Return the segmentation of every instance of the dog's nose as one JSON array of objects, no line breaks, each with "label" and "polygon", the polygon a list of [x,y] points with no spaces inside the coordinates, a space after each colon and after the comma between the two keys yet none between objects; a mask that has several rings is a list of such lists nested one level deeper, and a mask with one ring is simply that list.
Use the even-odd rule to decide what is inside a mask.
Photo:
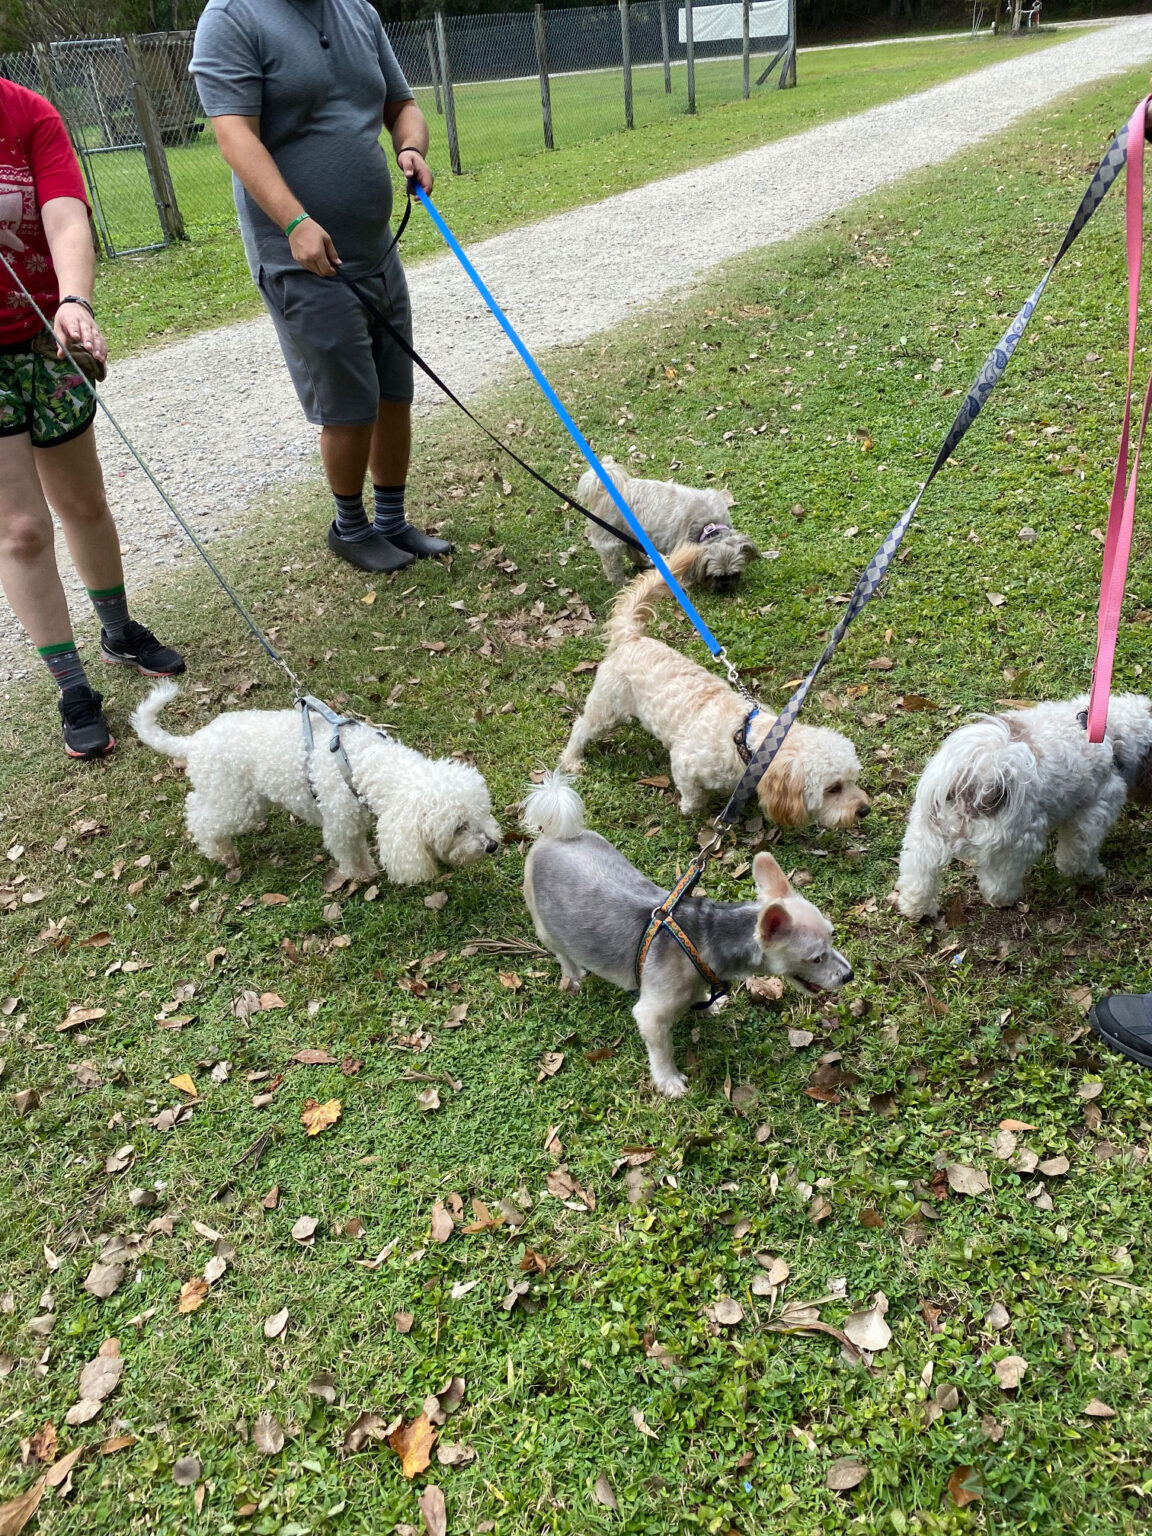
[{"label": "dog's nose", "polygon": [[859,806],[856,813],[856,819],[859,820],[864,818],[869,815],[871,807],[866,803]]},{"label": "dog's nose", "polygon": [[854,972],[851,965],[846,965],[846,973],[843,979],[843,984],[849,984],[854,978]]},{"label": "dog's nose", "polygon": [[492,854],[496,852],[499,846],[498,842],[490,838],[486,839],[485,850],[488,854]]}]

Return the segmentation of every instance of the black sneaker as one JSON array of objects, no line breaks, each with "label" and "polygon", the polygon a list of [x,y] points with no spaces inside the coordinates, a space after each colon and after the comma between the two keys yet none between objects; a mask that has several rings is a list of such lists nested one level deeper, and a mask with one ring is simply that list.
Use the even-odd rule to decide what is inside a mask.
[{"label": "black sneaker", "polygon": [[352,541],[341,538],[337,530],[337,526],[334,521],[327,532],[327,547],[332,553],[358,569],[370,573],[384,574],[403,569],[414,562],[416,555],[400,547],[380,534],[373,532],[361,540]]},{"label": "black sneaker", "polygon": [[57,703],[63,726],[65,752],[73,758],[86,759],[101,756],[111,751],[115,745],[102,711],[102,696],[86,685],[76,685],[62,690]]},{"label": "black sneaker", "polygon": [[164,677],[180,675],[186,671],[184,659],[176,650],[161,644],[150,630],[136,621],[128,621],[119,640],[114,643],[109,640],[105,631],[101,629],[100,642],[102,658],[107,664],[129,665],[145,676]]},{"label": "black sneaker", "polygon": [[396,546],[419,559],[448,555],[454,551],[454,545],[449,541],[428,534],[410,524],[406,523],[400,530],[388,535],[389,540]]}]

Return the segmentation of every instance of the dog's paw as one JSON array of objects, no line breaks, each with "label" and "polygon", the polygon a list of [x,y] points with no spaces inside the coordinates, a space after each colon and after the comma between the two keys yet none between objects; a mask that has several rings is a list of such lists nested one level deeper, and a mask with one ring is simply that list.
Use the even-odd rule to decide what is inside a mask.
[{"label": "dog's paw", "polygon": [[671,1098],[680,1098],[686,1095],[690,1086],[687,1078],[677,1071],[672,1071],[653,1078],[655,1088],[661,1095]]}]

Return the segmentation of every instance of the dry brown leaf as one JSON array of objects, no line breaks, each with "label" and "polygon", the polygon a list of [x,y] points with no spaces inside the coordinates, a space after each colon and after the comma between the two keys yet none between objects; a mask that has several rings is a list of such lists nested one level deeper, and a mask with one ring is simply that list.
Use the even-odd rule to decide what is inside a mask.
[{"label": "dry brown leaf", "polygon": [[949,1187],[957,1193],[968,1196],[978,1196],[987,1192],[990,1186],[988,1175],[983,1171],[958,1163],[947,1163],[945,1169]]},{"label": "dry brown leaf", "polygon": [[300,1116],[301,1121],[310,1137],[316,1136],[339,1120],[342,1112],[341,1100],[331,1099],[322,1104],[312,1099],[308,1099]]},{"label": "dry brown leaf", "polygon": [[433,1085],[420,1091],[416,1096],[421,1111],[428,1112],[439,1110],[441,1106],[438,1088]]},{"label": "dry brown leaf", "polygon": [[540,1083],[553,1076],[559,1071],[563,1064],[565,1058],[563,1052],[545,1051],[541,1057],[536,1082]]},{"label": "dry brown leaf", "polygon": [[182,1314],[190,1313],[200,1308],[208,1293],[209,1287],[207,1282],[201,1277],[194,1277],[186,1282],[181,1288],[178,1303],[178,1312]]},{"label": "dry brown leaf", "polygon": [[266,1337],[270,1339],[281,1337],[285,1332],[289,1319],[289,1309],[285,1307],[275,1313],[268,1316],[263,1323],[263,1331]]},{"label": "dry brown leaf", "polygon": [[408,1311],[398,1310],[394,1315],[394,1321],[397,1331],[405,1335],[410,1333],[414,1324],[414,1315]]},{"label": "dry brown leaf", "polygon": [[303,1245],[311,1245],[314,1241],[314,1234],[318,1225],[318,1219],[303,1214],[296,1220],[289,1232],[295,1241]]},{"label": "dry brown leaf", "polygon": [[433,1205],[431,1220],[431,1238],[433,1242],[440,1243],[446,1242],[454,1230],[455,1225],[451,1214],[439,1199]]},{"label": "dry brown leaf", "polygon": [[1061,1176],[1069,1172],[1070,1164],[1068,1157],[1061,1155],[1039,1162],[1037,1166],[1037,1172],[1050,1177]]},{"label": "dry brown leaf", "polygon": [[833,1491],[848,1491],[858,1486],[868,1474],[868,1467],[856,1457],[843,1457],[835,1460],[829,1465],[826,1474],[826,1486]]},{"label": "dry brown leaf", "polygon": [[971,1466],[963,1465],[957,1467],[950,1476],[948,1483],[948,1492],[954,1504],[961,1508],[981,1498],[983,1493],[978,1472]]},{"label": "dry brown leaf", "polygon": [[523,984],[519,975],[513,972],[508,972],[501,970],[499,973],[499,980],[501,985],[512,991],[519,990]]},{"label": "dry brown leaf", "polygon": [[593,1489],[593,1494],[597,1502],[615,1513],[618,1512],[618,1502],[613,1489],[605,1473],[600,1473],[596,1478]]},{"label": "dry brown leaf", "polygon": [[56,1032],[62,1032],[67,1031],[89,1022],[93,1022],[106,1017],[106,1010],[102,1008],[83,1007],[79,1005],[73,1005],[68,1011],[62,1022],[56,1026]]},{"label": "dry brown leaf", "polygon": [[185,1073],[169,1078],[168,1083],[191,1098],[198,1097],[198,1091],[194,1082],[189,1074]]},{"label": "dry brown leaf", "polygon": [[1015,1390],[1020,1384],[1028,1368],[1028,1362],[1018,1355],[1010,1355],[994,1363],[994,1372],[1003,1391]]},{"label": "dry brown leaf", "polygon": [[318,1397],[329,1406],[334,1404],[338,1396],[333,1373],[326,1371],[320,1371],[315,1374],[309,1382],[307,1390],[309,1394]]},{"label": "dry brown leaf", "polygon": [[345,1433],[343,1444],[343,1454],[353,1454],[360,1450],[371,1440],[381,1440],[386,1438],[387,1428],[384,1421],[378,1414],[370,1412],[362,1412]]},{"label": "dry brown leaf", "polygon": [[36,1512],[43,1497],[46,1486],[46,1479],[41,1477],[29,1490],[0,1506],[0,1536],[17,1536]]},{"label": "dry brown leaf", "polygon": [[422,1413],[407,1425],[400,1425],[388,1438],[388,1442],[393,1451],[401,1458],[403,1477],[410,1479],[427,1469],[431,1461],[431,1453],[437,1437],[437,1433],[427,1414]]},{"label": "dry brown leaf", "polygon": [[438,1486],[429,1484],[424,1489],[419,1498],[418,1503],[427,1536],[446,1536],[447,1529],[446,1506],[443,1492]]},{"label": "dry brown leaf", "polygon": [[1081,1410],[1083,1414],[1095,1418],[1107,1419],[1116,1417],[1116,1410],[1099,1399],[1093,1398]]},{"label": "dry brown leaf", "polygon": [[719,1300],[708,1309],[709,1314],[715,1322],[726,1327],[735,1326],[743,1320],[744,1315],[743,1308],[732,1298],[725,1297]]},{"label": "dry brown leaf", "polygon": [[101,1443],[99,1449],[101,1455],[111,1455],[128,1448],[138,1443],[138,1437],[130,1434],[123,1434],[108,1439]]},{"label": "dry brown leaf", "polygon": [[90,1270],[84,1282],[84,1289],[99,1299],[108,1299],[117,1289],[124,1279],[125,1265],[115,1263],[107,1264],[96,1261]]},{"label": "dry brown leaf", "polygon": [[874,1353],[885,1350],[893,1337],[885,1318],[888,1308],[888,1300],[883,1292],[877,1291],[872,1308],[850,1314],[843,1324],[843,1331],[858,1349]]},{"label": "dry brown leaf", "polygon": [[783,1285],[790,1275],[790,1266],[782,1258],[776,1257],[765,1251],[755,1253],[755,1258],[758,1265],[767,1271],[767,1278],[770,1284],[777,1286]]},{"label": "dry brown leaf", "polygon": [[23,1461],[25,1466],[32,1463],[49,1464],[55,1460],[58,1447],[58,1435],[54,1424],[47,1420],[42,1427],[31,1436],[27,1442],[22,1442]]},{"label": "dry brown leaf", "polygon": [[256,1449],[265,1456],[271,1456],[279,1453],[283,1448],[285,1441],[285,1433],[283,1428],[275,1417],[267,1410],[257,1416],[253,1426],[252,1441]]},{"label": "dry brown leaf", "polygon": [[283,894],[274,892],[262,893],[261,901],[264,905],[271,906],[283,905],[289,903],[289,897]]},{"label": "dry brown leaf", "polygon": [[468,1465],[476,1459],[476,1453],[473,1447],[469,1445],[441,1441],[436,1449],[436,1458],[439,1463],[446,1466],[455,1467]]},{"label": "dry brown leaf", "polygon": [[1009,1313],[1002,1303],[994,1302],[985,1317],[985,1325],[992,1331],[1000,1331],[1008,1326],[1010,1319]]},{"label": "dry brown leaf", "polygon": [[1016,1133],[1020,1133],[1030,1131],[1037,1128],[1034,1124],[1015,1119],[1007,1118],[999,1121],[999,1130]]},{"label": "dry brown leaf", "polygon": [[327,1050],[315,1048],[308,1048],[298,1052],[291,1058],[295,1063],[306,1065],[337,1065],[337,1059]]}]

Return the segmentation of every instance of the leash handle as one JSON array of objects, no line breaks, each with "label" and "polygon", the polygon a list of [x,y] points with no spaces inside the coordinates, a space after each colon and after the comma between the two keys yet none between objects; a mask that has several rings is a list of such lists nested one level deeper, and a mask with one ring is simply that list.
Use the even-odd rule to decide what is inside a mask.
[{"label": "leash handle", "polygon": [[431,200],[421,187],[417,187],[414,194],[428,213],[439,232],[522,360],[551,407],[597,477],[651,563],[659,573],[714,658],[723,660],[723,650],[606,472],[596,455],[532,355],[500,307]]},{"label": "leash handle", "polygon": [[1138,326],[1142,259],[1144,186],[1143,178],[1146,114],[1152,96],[1142,99],[1129,121],[1126,184],[1126,236],[1129,294],[1129,326],[1128,371],[1123,422],[1110,502],[1109,517],[1102,565],[1097,642],[1087,720],[1087,739],[1095,744],[1104,741],[1120,618],[1126,585],[1134,523],[1135,504],[1141,452],[1152,402],[1152,382],[1150,378],[1138,435],[1129,470],[1129,452],[1135,355]]}]

